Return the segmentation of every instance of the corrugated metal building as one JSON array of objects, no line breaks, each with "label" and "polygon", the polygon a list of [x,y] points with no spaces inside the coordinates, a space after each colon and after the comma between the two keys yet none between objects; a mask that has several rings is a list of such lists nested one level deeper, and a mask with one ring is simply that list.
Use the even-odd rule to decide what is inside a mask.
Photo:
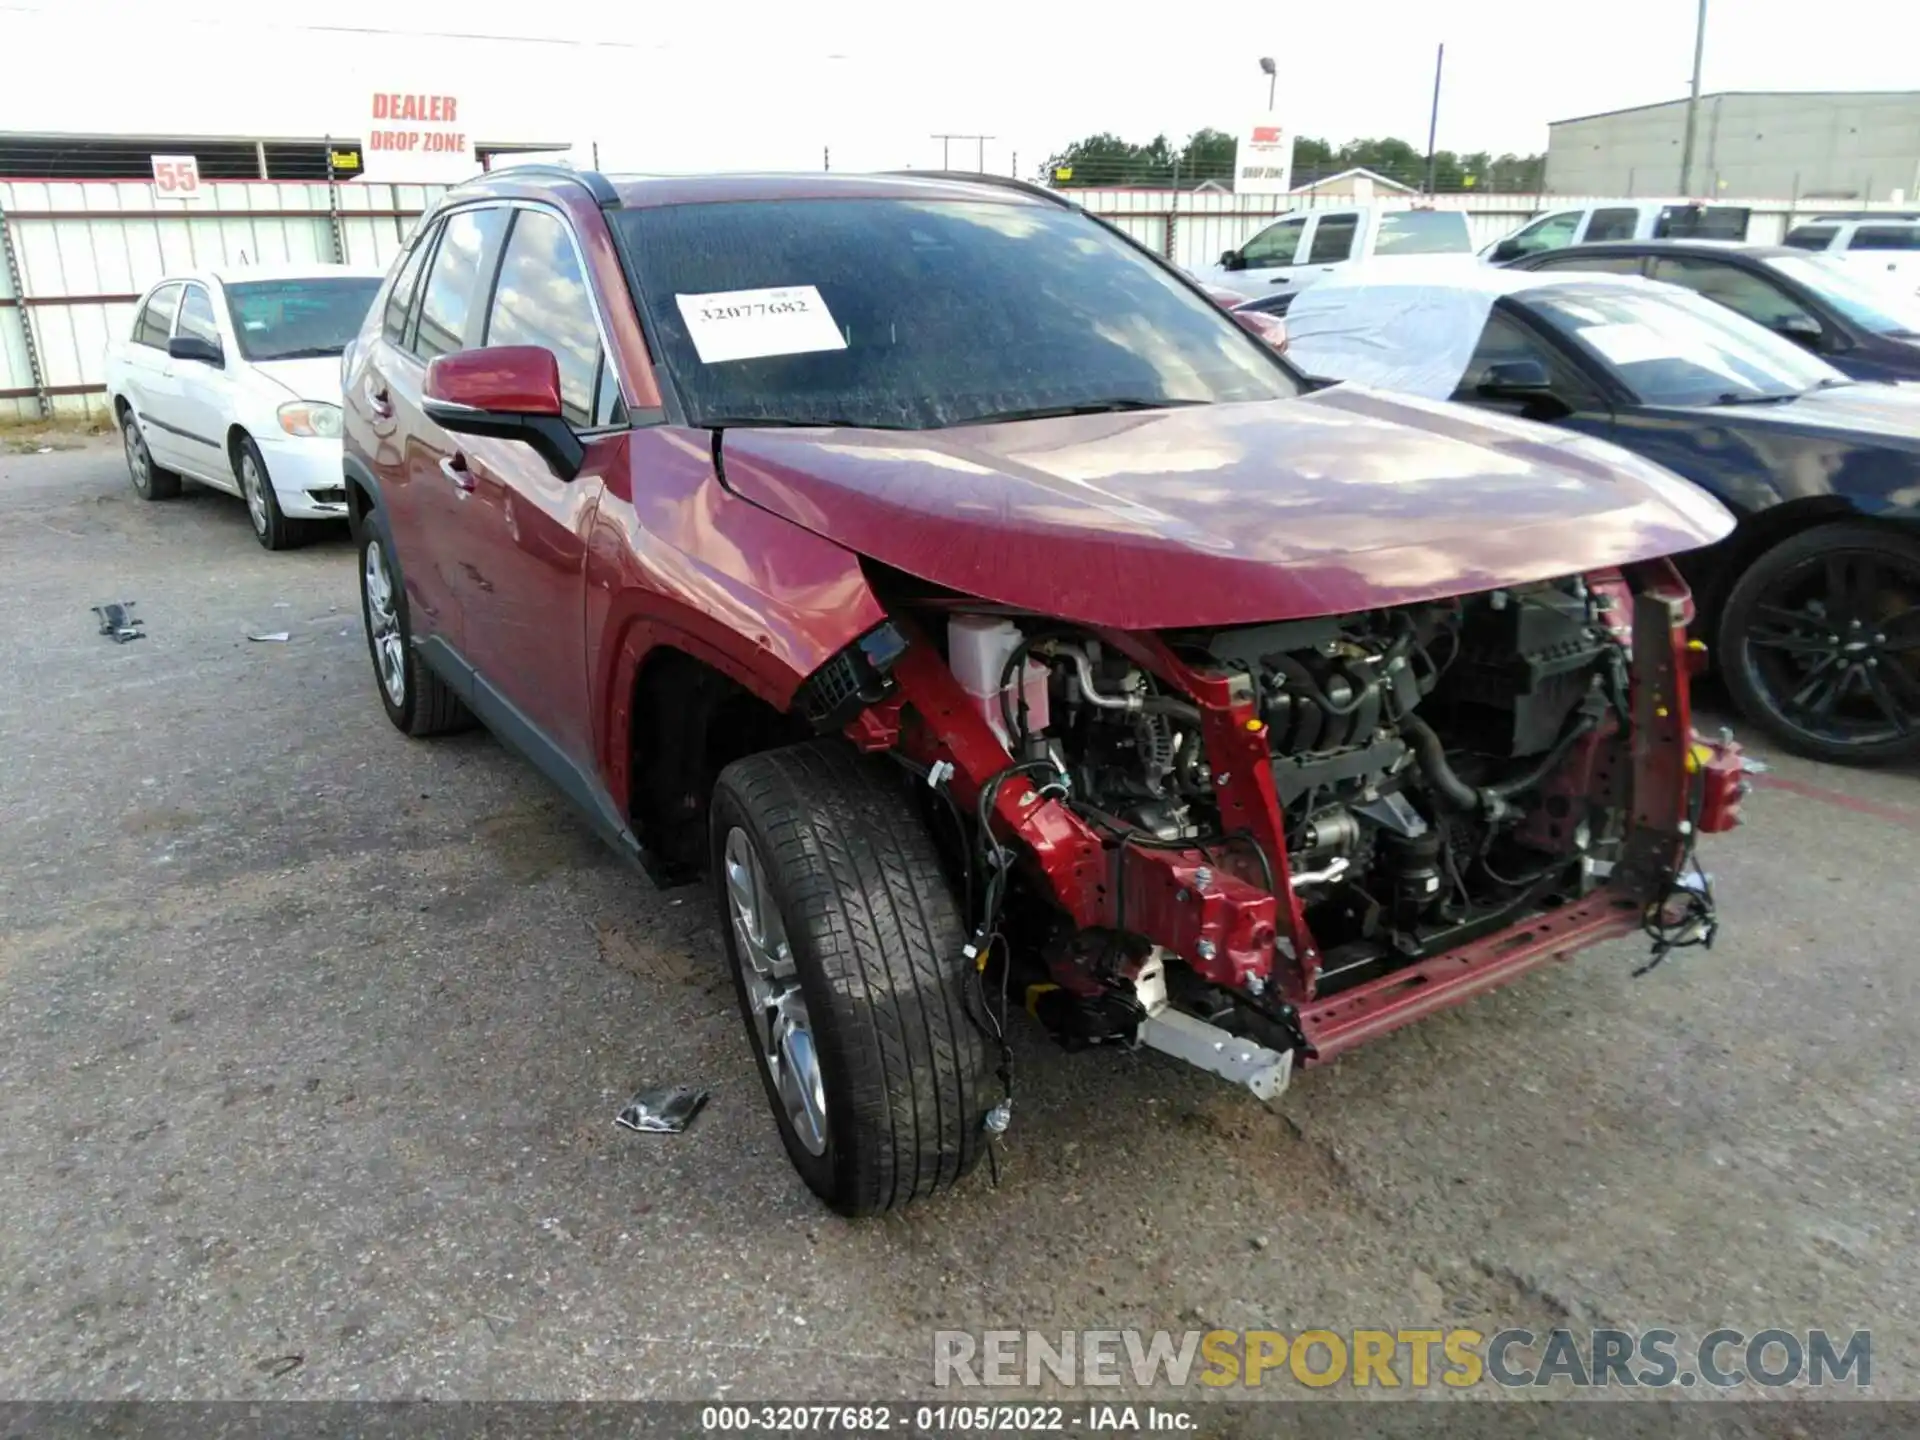
[{"label": "corrugated metal building", "polygon": [[[1691,194],[1781,198],[1911,201],[1920,197],[1920,91],[1895,92],[1722,92],[1701,96],[1694,154]],[[1681,193],[1681,159],[1688,102],[1680,100],[1551,122],[1545,181],[1554,194],[1660,195]]]}]

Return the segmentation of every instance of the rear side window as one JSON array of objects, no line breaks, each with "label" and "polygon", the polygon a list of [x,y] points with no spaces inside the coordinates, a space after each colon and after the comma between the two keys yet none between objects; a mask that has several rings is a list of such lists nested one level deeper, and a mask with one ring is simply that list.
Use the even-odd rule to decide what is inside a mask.
[{"label": "rear side window", "polygon": [[1358,225],[1358,217],[1351,215],[1331,215],[1321,217],[1313,235],[1308,257],[1309,264],[1327,264],[1345,261],[1351,256],[1354,238]]},{"label": "rear side window", "polygon": [[448,218],[427,275],[414,350],[425,361],[466,347],[469,324],[481,277],[489,268],[507,219],[507,210],[498,207],[459,211]]},{"label": "rear side window", "polygon": [[1920,250],[1920,226],[1884,225],[1862,225],[1856,229],[1847,249],[1852,250],[1864,250],[1895,251]]},{"label": "rear side window", "polygon": [[558,362],[564,419],[578,427],[596,424],[596,393],[603,361],[599,333],[586,280],[569,233],[560,218],[543,210],[519,209],[502,258],[484,339],[486,346],[536,346],[550,351]]},{"label": "rear side window", "polygon": [[407,331],[421,269],[432,250],[438,226],[420,238],[407,257],[388,296],[383,318],[383,336],[390,344],[407,349]]},{"label": "rear side window", "polygon": [[1665,207],[1657,219],[1654,228],[1654,238],[1683,238],[1729,240],[1745,240],[1751,213],[1746,207],[1682,205]]},{"label": "rear side window", "polygon": [[1794,228],[1785,236],[1783,244],[1790,247],[1811,251],[1825,251],[1836,233],[1836,226],[1800,226]]},{"label": "rear side window", "polygon": [[1637,275],[1642,274],[1644,261],[1638,255],[1610,255],[1574,254],[1543,261],[1531,268],[1541,270],[1558,270],[1599,271],[1622,274]]},{"label": "rear side window", "polygon": [[136,322],[133,337],[135,343],[162,349],[166,348],[175,311],[178,305],[182,287],[180,283],[169,283],[157,288],[142,308]]},{"label": "rear side window", "polygon": [[1584,238],[1588,241],[1619,240],[1634,239],[1639,212],[1632,208],[1616,208],[1599,208],[1592,213]]},{"label": "rear side window", "polygon": [[1752,272],[1716,260],[1689,256],[1656,257],[1651,268],[1651,278],[1681,285],[1772,330],[1790,321],[1819,326],[1816,318],[1773,283]]},{"label": "rear side window", "polygon": [[1375,241],[1375,255],[1469,253],[1473,247],[1465,214],[1457,211],[1402,211],[1388,213],[1381,218]]}]

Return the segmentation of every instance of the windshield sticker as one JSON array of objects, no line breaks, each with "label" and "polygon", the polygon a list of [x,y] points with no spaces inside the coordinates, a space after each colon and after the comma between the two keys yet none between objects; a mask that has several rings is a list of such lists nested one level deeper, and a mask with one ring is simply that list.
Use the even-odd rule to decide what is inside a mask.
[{"label": "windshield sticker", "polygon": [[676,294],[675,299],[701,363],[710,365],[737,360],[845,349],[847,344],[815,286],[798,286],[702,294]]}]

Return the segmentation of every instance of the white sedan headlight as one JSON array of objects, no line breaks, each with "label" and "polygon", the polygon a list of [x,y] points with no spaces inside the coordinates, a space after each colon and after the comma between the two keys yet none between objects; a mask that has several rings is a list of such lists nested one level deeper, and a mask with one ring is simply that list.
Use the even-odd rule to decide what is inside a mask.
[{"label": "white sedan headlight", "polygon": [[290,435],[302,437],[339,438],[342,433],[342,413],[339,406],[322,402],[296,401],[279,406],[277,415],[281,428]]}]

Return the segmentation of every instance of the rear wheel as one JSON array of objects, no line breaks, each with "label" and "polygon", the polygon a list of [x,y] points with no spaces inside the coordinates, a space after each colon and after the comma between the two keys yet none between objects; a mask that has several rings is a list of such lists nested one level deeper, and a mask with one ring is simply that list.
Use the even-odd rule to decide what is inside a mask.
[{"label": "rear wheel", "polygon": [[406,599],[390,554],[391,541],[376,511],[368,515],[359,527],[360,585],[364,621],[377,684],[384,709],[394,726],[409,735],[421,738],[467,728],[473,719],[452,688],[420,658],[411,642]]},{"label": "rear wheel", "polygon": [[153,501],[175,498],[180,494],[181,482],[179,475],[156,465],[153,461],[135,415],[129,407],[121,416],[123,446],[133,488],[146,500]]},{"label": "rear wheel", "polygon": [[1878,763],[1920,756],[1920,539],[1877,525],[1853,522],[1820,526],[1794,536],[1762,555],[1734,585],[1722,615],[1720,634],[1722,668],[1731,697],[1745,714],[1788,748],[1814,758],[1843,763]]},{"label": "rear wheel", "polygon": [[743,1016],[783,1144],[804,1181],[834,1209],[850,1216],[886,1212],[952,1184],[970,1171],[984,1151],[984,1117],[994,1100],[990,1053],[967,1012],[970,963],[962,954],[963,927],[931,837],[893,773],[835,740],[765,752],[728,765],[717,781],[711,813],[713,881]]}]

